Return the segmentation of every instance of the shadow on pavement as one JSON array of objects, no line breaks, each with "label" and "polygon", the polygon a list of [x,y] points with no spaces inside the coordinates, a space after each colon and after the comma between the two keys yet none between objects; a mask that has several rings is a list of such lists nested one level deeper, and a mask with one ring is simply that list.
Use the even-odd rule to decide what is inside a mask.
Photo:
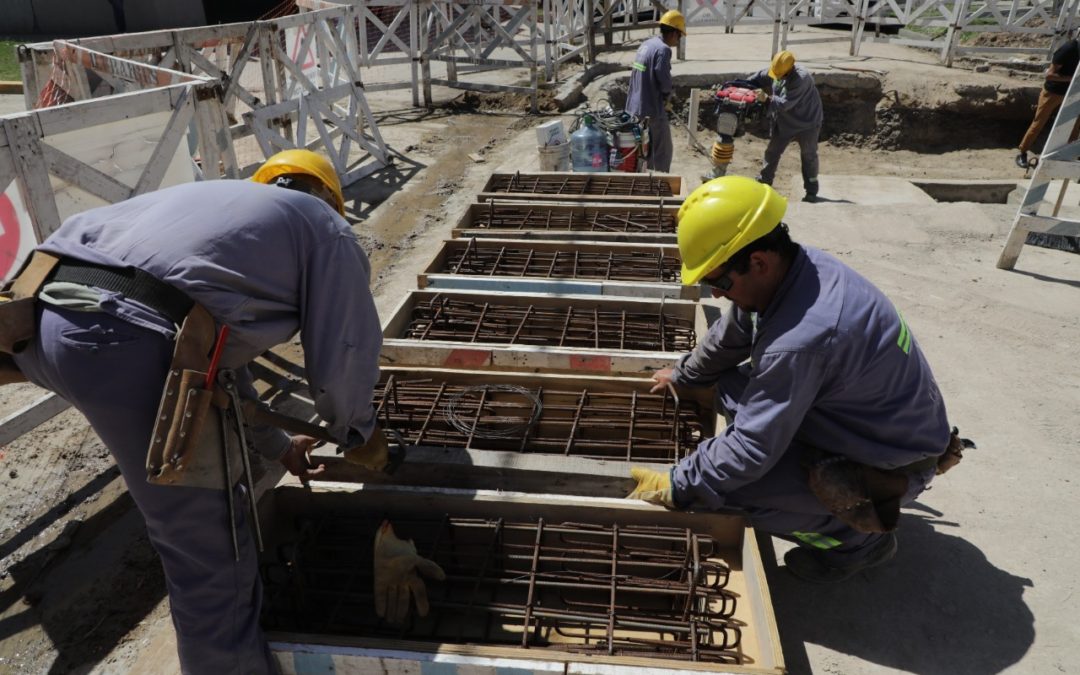
[{"label": "shadow on pavement", "polygon": [[392,163],[375,171],[351,184],[343,189],[346,205],[346,218],[353,224],[367,219],[378,206],[396,192],[400,190],[426,166],[392,150]]},{"label": "shadow on pavement", "polygon": [[933,518],[939,515],[918,502],[912,507],[925,511],[930,516],[905,514],[898,532],[899,550],[895,560],[846,582],[832,585],[813,585],[795,579],[783,569],[767,565],[770,587],[788,671],[794,674],[811,672],[805,644],[816,644],[882,667],[921,674],[998,673],[1018,662],[1034,643],[1034,616],[1023,600],[1024,589],[1034,586],[1030,579],[1013,575],[994,566],[979,549],[959,536],[947,533],[958,525]]}]

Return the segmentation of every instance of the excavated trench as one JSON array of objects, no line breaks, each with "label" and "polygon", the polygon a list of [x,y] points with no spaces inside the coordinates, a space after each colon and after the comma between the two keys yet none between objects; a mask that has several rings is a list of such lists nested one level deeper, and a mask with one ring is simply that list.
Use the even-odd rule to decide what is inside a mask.
[{"label": "excavated trench", "polygon": [[[825,111],[821,140],[837,147],[855,147],[873,150],[907,150],[921,153],[934,154],[958,150],[1011,148],[1016,146],[1032,116],[1039,91],[1038,83],[1019,83],[1009,86],[976,85],[945,82],[920,84],[919,91],[901,91],[884,79],[868,74],[824,72],[814,74]],[[718,83],[746,76],[742,74],[729,73],[706,77],[700,75],[675,77],[675,93],[683,120],[688,117],[690,92],[692,88],[708,89]],[[602,87],[612,106],[619,110],[625,105],[627,78],[619,76]],[[701,129],[715,129],[716,113],[713,105],[703,101],[698,112]],[[768,134],[764,122],[748,126],[746,132],[764,139]]]}]

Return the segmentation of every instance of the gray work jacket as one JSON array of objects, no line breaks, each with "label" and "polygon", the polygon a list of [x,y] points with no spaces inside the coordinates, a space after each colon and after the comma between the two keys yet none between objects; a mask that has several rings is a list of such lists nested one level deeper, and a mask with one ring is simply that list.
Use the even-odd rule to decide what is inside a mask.
[{"label": "gray work jacket", "polygon": [[632,66],[628,96],[625,111],[640,118],[649,117],[656,119],[666,118],[665,101],[672,91],[671,68],[671,49],[660,36],[655,36],[645,41],[638,49]]},{"label": "gray work jacket", "polygon": [[759,71],[748,79],[764,89],[772,82],[772,92],[768,105],[768,114],[774,118],[779,131],[784,134],[792,134],[822,126],[823,110],[820,96],[810,72],[797,62],[788,74],[778,80],[772,80],[768,74],[768,68]]}]

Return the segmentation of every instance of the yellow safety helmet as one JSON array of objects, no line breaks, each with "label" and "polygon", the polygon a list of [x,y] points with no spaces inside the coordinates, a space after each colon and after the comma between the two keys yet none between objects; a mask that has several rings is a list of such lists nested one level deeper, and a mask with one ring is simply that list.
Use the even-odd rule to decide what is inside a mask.
[{"label": "yellow safety helmet", "polygon": [[344,199],[339,178],[333,166],[327,158],[309,150],[303,149],[289,149],[275,154],[262,164],[252,177],[253,181],[270,185],[279,176],[290,174],[308,175],[317,179],[333,194],[338,212],[344,216]]},{"label": "yellow safety helmet", "polygon": [[790,51],[784,50],[775,54],[772,59],[768,73],[769,77],[775,80],[780,79],[787,75],[792,69],[796,61],[794,54]]},{"label": "yellow safety helmet", "polygon": [[661,25],[670,27],[678,31],[684,36],[686,35],[686,30],[685,19],[682,13],[676,10],[669,10],[662,15],[659,21]]},{"label": "yellow safety helmet", "polygon": [[737,251],[772,231],[781,221],[786,211],[787,200],[770,186],[742,176],[725,176],[708,181],[697,188],[686,199],[677,214],[677,240],[682,259],[681,280],[684,285],[693,285],[732,257]]}]

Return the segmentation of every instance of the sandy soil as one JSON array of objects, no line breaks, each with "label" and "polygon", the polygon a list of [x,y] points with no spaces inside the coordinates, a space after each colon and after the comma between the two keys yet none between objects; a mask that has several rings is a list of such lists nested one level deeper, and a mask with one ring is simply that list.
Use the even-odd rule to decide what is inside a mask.
[{"label": "sandy soil", "polygon": [[[1077,554],[1076,545],[1057,536],[1072,529],[1069,516],[1079,505],[1072,479],[1079,436],[1073,423],[1080,379],[1075,360],[1060,358],[1080,330],[1075,291],[1080,285],[1080,257],[1027,247],[1015,274],[993,268],[1016,207],[988,205],[897,205],[886,207],[839,203],[793,204],[789,217],[797,237],[841,256],[880,285],[902,309],[935,368],[955,422],[981,446],[906,517],[897,564],[839,589],[807,589],[774,568],[769,576],[787,661],[793,672],[861,673],[894,670],[931,673],[1072,670],[1080,635],[1068,612],[1076,578],[1066,561]],[[105,449],[77,414],[69,410],[0,450],[0,477],[6,497],[0,515],[0,672],[129,672],[144,648],[169,631],[163,579],[156,558]],[[384,114],[379,127],[389,144],[408,158],[349,188],[350,215],[372,261],[377,304],[384,314],[397,303],[492,170],[536,169],[533,127],[544,119],[520,115],[520,101],[470,101],[489,113],[437,110]],[[821,175],[1020,180],[1023,174],[1012,165],[1011,141],[1003,137],[983,148],[942,152],[936,147],[902,151],[858,147],[849,141],[821,147]],[[969,73],[938,73],[934,81],[914,62],[892,64],[888,86],[906,100],[946,108],[964,97],[947,79],[973,80]],[[709,163],[676,132],[676,169],[693,188]],[[732,172],[754,175],[765,141],[752,135],[738,139]],[[40,393],[25,386],[0,390],[0,412],[9,413]],[[798,185],[798,151],[791,147],[781,163],[776,186]],[[831,198],[843,199],[843,179],[829,182]],[[176,665],[163,662],[153,672],[167,672]],[[298,359],[295,344],[282,352]],[[1016,138],[1027,122],[1015,121]]]}]

